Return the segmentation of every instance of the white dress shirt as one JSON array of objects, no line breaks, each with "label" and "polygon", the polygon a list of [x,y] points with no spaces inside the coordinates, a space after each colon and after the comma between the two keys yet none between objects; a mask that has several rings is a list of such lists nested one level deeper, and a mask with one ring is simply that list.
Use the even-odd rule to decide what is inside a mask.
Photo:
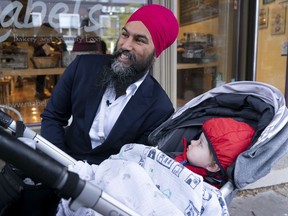
[{"label": "white dress shirt", "polygon": [[92,149],[102,144],[107,137],[114,125],[120,114],[128,102],[135,93],[145,78],[147,74],[134,83],[128,86],[126,90],[126,94],[119,97],[115,100],[116,96],[115,89],[107,87],[107,88],[102,98],[102,100],[96,114],[89,133],[91,141]]}]

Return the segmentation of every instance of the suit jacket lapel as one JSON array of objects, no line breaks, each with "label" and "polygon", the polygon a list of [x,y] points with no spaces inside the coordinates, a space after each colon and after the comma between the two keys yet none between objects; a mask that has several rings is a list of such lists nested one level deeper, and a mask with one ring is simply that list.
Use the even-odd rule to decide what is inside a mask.
[{"label": "suit jacket lapel", "polygon": [[95,117],[97,111],[102,99],[103,93],[104,95],[105,88],[97,87],[95,84],[90,90],[86,100],[86,106],[85,111],[86,109],[85,116],[85,131],[87,131],[86,139],[90,141],[88,142],[91,143],[89,135],[89,132]]},{"label": "suit jacket lapel", "polygon": [[110,143],[114,143],[109,141],[114,140],[118,140],[118,137],[122,135],[124,133],[129,133],[129,128],[134,126],[132,125],[131,125],[127,127],[123,127],[123,125],[124,121],[126,126],[129,122],[133,122],[136,120],[140,119],[143,113],[146,112],[147,108],[150,106],[154,99],[152,96],[153,88],[153,82],[151,81],[151,77],[148,75],[143,82],[139,87],[136,92],[131,98],[126,106],[123,110],[115,124],[108,137],[107,136],[107,141]]}]

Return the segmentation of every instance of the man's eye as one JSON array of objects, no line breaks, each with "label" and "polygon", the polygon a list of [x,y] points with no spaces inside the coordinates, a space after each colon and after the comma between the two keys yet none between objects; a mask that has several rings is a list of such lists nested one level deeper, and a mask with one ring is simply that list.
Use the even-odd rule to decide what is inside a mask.
[{"label": "man's eye", "polygon": [[146,37],[139,36],[141,37],[137,37],[136,36],[135,41],[139,43],[148,44],[148,41]]},{"label": "man's eye", "polygon": [[124,37],[128,37],[128,34],[126,32],[122,32],[121,35]]}]

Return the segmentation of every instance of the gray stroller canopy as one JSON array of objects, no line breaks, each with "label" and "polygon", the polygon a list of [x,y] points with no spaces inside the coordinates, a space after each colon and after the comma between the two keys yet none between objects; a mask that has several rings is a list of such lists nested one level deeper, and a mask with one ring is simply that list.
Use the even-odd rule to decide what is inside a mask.
[{"label": "gray stroller canopy", "polygon": [[198,133],[204,121],[213,117],[230,117],[240,121],[244,121],[252,126],[256,131],[249,148],[238,156],[235,164],[231,165],[228,170],[229,181],[233,183],[236,188],[240,189],[264,176],[269,173],[273,165],[288,152],[288,128],[287,124],[288,118],[288,112],[283,94],[276,88],[270,85],[258,82],[250,81],[241,81],[229,83],[213,89],[191,100],[178,110],[166,121],[152,132],[149,137],[149,142],[154,145],[157,145],[161,150],[169,155],[177,154],[183,151],[182,138],[192,139]]}]

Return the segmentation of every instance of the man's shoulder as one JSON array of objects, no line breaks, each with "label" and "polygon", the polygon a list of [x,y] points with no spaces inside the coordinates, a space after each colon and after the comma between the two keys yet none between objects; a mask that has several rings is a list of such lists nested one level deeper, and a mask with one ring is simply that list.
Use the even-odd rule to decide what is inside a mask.
[{"label": "man's shoulder", "polygon": [[95,64],[104,63],[102,64],[110,62],[113,57],[112,55],[96,54],[82,54],[77,56],[79,60],[79,62],[89,62],[89,64]]},{"label": "man's shoulder", "polygon": [[145,85],[144,83],[143,87],[145,86],[148,90],[152,91],[153,90],[157,92],[157,93],[161,93],[161,94],[165,92],[165,91],[158,81],[151,75],[148,75],[143,82],[145,82]]}]

